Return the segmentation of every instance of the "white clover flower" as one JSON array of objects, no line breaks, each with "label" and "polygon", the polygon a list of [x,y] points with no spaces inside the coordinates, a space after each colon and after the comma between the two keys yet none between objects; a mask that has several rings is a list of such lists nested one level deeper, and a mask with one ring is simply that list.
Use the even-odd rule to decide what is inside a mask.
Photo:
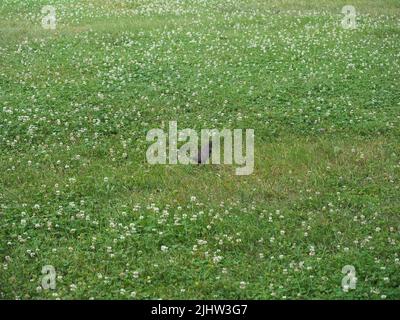
[{"label": "white clover flower", "polygon": [[213,260],[214,263],[218,263],[222,260],[222,256],[215,256],[214,255]]}]

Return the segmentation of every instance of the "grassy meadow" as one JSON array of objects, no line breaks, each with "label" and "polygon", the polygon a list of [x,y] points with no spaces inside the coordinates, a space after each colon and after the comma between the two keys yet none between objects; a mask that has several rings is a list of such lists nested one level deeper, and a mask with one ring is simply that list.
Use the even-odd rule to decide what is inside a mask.
[{"label": "grassy meadow", "polygon": [[[400,1],[396,0],[117,0],[1,0],[0,13],[0,299],[400,299]],[[171,120],[178,122],[178,128],[255,129],[255,167],[252,175],[236,176],[232,165],[148,165],[146,133],[153,128],[166,128]],[[342,28],[342,6],[353,5],[357,11],[357,29]],[[41,8],[46,5],[56,7],[56,30],[43,29]],[[342,290],[343,266],[354,265],[357,280],[355,289]],[[56,272],[56,289],[42,288],[42,267],[52,264]]]}]

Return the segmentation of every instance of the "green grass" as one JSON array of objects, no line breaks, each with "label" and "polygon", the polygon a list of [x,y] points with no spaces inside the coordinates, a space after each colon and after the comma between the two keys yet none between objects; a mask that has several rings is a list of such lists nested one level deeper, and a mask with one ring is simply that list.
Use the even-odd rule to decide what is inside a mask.
[{"label": "green grass", "polygon": [[[41,28],[41,7],[50,3],[40,0],[2,0],[0,10],[0,298],[5,299],[156,299],[400,299],[400,128],[400,1],[301,1],[213,0],[77,1],[55,0],[58,22],[55,32]],[[153,166],[146,164],[146,132],[166,124],[176,119],[179,128],[254,128],[256,168],[251,176],[235,176],[233,166]],[[358,13],[358,29],[346,30],[341,27],[343,5],[355,5]],[[54,265],[57,275],[57,290],[40,290],[43,265]],[[358,278],[356,290],[342,291],[343,266],[354,265]]]}]

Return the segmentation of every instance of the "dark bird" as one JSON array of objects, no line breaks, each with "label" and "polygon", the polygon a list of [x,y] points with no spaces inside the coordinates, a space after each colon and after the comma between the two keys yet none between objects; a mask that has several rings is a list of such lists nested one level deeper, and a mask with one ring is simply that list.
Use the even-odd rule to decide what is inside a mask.
[{"label": "dark bird", "polygon": [[211,155],[212,149],[212,141],[210,140],[208,145],[204,146],[202,149],[198,151],[198,154],[195,160],[196,160],[197,164],[204,164]]}]

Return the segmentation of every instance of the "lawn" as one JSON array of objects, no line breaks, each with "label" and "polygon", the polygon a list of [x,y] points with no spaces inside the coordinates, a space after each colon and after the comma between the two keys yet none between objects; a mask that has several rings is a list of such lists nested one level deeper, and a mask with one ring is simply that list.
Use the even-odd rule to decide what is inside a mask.
[{"label": "lawn", "polygon": [[[1,0],[0,11],[0,299],[400,299],[400,0],[270,0]],[[177,121],[179,128],[255,129],[255,166],[252,175],[237,176],[232,165],[151,165],[146,162],[147,132],[154,128],[167,128],[169,121]],[[56,10],[56,30],[43,29],[41,8],[52,4]],[[342,27],[342,6],[351,5],[357,9],[356,29]],[[52,265],[56,273],[56,289],[43,289],[42,267]],[[354,266],[356,287],[343,290],[344,266]]]}]

